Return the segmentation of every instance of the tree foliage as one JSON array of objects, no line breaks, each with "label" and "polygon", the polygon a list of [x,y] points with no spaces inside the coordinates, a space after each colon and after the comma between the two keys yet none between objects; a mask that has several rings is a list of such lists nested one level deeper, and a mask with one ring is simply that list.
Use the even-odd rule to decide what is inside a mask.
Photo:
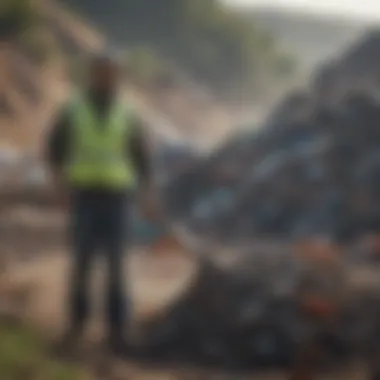
[{"label": "tree foliage", "polygon": [[37,13],[34,11],[33,6],[30,0],[1,0],[0,5],[0,38],[3,39],[8,38],[33,28],[37,21]]},{"label": "tree foliage", "polygon": [[132,48],[141,46],[152,49],[183,67],[194,77],[212,86],[220,92],[237,88],[249,91],[263,88],[263,82],[272,79],[276,80],[289,76],[295,66],[292,60],[282,52],[268,34],[254,27],[254,25],[237,14],[224,10],[216,0],[109,0],[61,0],[81,13],[118,43]]}]

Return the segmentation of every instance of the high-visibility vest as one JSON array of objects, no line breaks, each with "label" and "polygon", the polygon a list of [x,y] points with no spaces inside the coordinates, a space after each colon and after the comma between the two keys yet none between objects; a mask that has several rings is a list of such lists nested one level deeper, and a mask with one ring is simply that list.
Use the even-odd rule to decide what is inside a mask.
[{"label": "high-visibility vest", "polygon": [[67,179],[72,186],[79,188],[100,188],[122,190],[134,187],[136,182],[136,177],[133,163],[131,158],[126,157],[126,149],[127,139],[132,135],[132,112],[119,101],[114,102],[105,118],[99,118],[92,106],[83,96],[76,96],[69,104],[68,110],[71,123],[69,157],[66,167]]}]

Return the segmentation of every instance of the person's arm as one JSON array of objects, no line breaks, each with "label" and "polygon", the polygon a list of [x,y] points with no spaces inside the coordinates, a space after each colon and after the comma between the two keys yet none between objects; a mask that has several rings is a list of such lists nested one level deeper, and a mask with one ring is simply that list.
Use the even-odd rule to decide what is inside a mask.
[{"label": "person's arm", "polygon": [[54,124],[47,137],[45,149],[45,157],[52,180],[53,191],[61,197],[67,192],[65,175],[64,174],[64,165],[66,161],[68,151],[69,129],[69,122],[66,110],[63,110]]},{"label": "person's arm", "polygon": [[128,146],[126,147],[126,151],[129,156],[132,160],[138,176],[140,185],[144,188],[150,181],[151,183],[150,173],[149,154],[147,145],[143,135],[143,125],[140,119],[136,117],[133,122],[132,131],[132,135],[130,139],[128,139]]}]

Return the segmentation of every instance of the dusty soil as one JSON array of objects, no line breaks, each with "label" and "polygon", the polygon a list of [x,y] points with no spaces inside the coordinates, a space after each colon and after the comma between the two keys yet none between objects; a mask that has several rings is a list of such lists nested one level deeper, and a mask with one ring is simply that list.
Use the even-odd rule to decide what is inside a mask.
[{"label": "dusty soil", "polygon": [[[69,269],[69,256],[64,237],[64,217],[58,213],[43,211],[37,209],[23,207],[0,215],[0,227],[2,242],[0,249],[0,267],[2,271],[0,278],[0,309],[11,309],[27,322],[39,328],[49,337],[53,338],[63,330],[65,312],[64,307],[67,274]],[[135,362],[120,362],[106,356],[101,344],[102,330],[101,308],[102,296],[102,264],[100,260],[94,272],[93,283],[94,316],[81,352],[77,358],[82,366],[90,369],[94,379],[127,380],[200,380],[205,379],[225,380],[247,379],[277,380],[289,378],[286,374],[229,374],[197,368],[171,365],[157,365]],[[191,283],[191,279],[197,268],[197,264],[190,255],[180,251],[155,252],[140,249],[129,252],[125,257],[125,269],[128,280],[128,287],[133,299],[134,320],[139,320],[162,310]],[[330,379],[364,379],[363,372],[351,368],[344,374],[335,375]],[[327,376],[321,378],[328,380]]]},{"label": "dusty soil", "polygon": [[[28,286],[33,293],[32,301],[28,303],[25,313],[37,322],[52,325],[56,329],[61,328],[60,317],[63,313],[63,307],[65,280],[68,274],[70,258],[69,250],[65,245],[65,225],[63,216],[55,212],[42,212],[32,208],[25,207],[9,211],[0,218],[0,225],[2,240],[2,245],[0,249],[1,256],[6,265],[2,278],[4,282],[16,287]],[[153,312],[162,307],[184,287],[189,280],[196,267],[196,263],[188,256],[179,252],[168,252],[164,254],[153,254],[147,250],[135,250],[127,251],[124,259],[126,275],[129,280],[127,286],[134,300],[134,312],[138,317],[142,314]],[[101,291],[102,275],[102,261],[100,255],[98,264],[94,271],[94,297],[96,302]]]},{"label": "dusty soil", "polygon": [[[65,313],[64,306],[67,274],[69,269],[69,255],[64,243],[64,219],[60,214],[39,211],[33,208],[24,207],[3,213],[0,217],[0,229],[3,244],[0,248],[0,310],[11,310],[25,321],[38,328],[52,339],[63,330]],[[132,295],[135,320],[139,319],[160,311],[187,286],[196,268],[196,263],[188,256],[179,252],[152,253],[146,250],[134,250],[125,255],[125,269],[128,280],[128,290]],[[94,272],[93,283],[94,316],[82,349],[77,358],[82,366],[89,368],[95,379],[136,379],[141,380],[176,379],[187,380],[209,378],[213,374],[199,369],[154,366],[146,363],[118,362],[105,356],[100,343],[102,332],[101,307],[102,295],[102,264],[100,259]]]}]

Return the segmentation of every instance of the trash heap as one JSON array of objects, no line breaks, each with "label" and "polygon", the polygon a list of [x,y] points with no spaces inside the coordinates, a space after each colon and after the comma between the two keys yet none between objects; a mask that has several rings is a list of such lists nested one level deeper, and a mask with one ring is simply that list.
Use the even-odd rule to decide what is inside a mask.
[{"label": "trash heap", "polygon": [[[317,368],[328,368],[362,358],[372,359],[379,355],[380,325],[379,239],[376,234],[380,228],[380,106],[376,84],[380,62],[380,34],[373,32],[333,62],[320,69],[308,91],[290,94],[257,132],[241,132],[219,149],[161,184],[168,211],[177,224],[209,244],[215,250],[204,252],[199,270],[188,289],[167,309],[143,325],[148,352],[152,355],[178,360],[194,359],[205,363],[239,367],[286,367],[295,365],[310,347],[315,347],[323,354]],[[229,249],[233,260],[227,265],[220,265],[221,249]]]},{"label": "trash heap", "polygon": [[369,265],[360,258],[358,247],[352,251],[350,260],[342,261],[337,247],[323,242],[314,243],[306,242],[292,247],[271,243],[256,250],[233,254],[234,262],[224,267],[204,259],[190,287],[166,310],[142,325],[148,352],[152,357],[179,361],[193,360],[204,364],[225,366],[232,368],[282,368],[293,367],[302,353],[313,345],[321,352],[321,361],[316,367],[331,369],[350,361],[354,357],[359,358],[369,352],[378,352],[378,336],[380,325],[380,282],[378,278],[379,263]]},{"label": "trash heap", "polygon": [[[368,231],[377,231],[380,227],[380,145],[380,105],[376,83],[380,76],[377,71],[380,64],[380,33],[374,31],[334,62],[327,64],[318,71],[309,90],[289,95],[272,114],[258,132],[242,132],[196,166],[173,178],[166,186],[168,209],[177,220],[186,224],[195,232],[231,242],[239,241],[255,236],[295,239],[318,235],[341,241],[353,239]],[[358,82],[367,84],[366,88],[358,86]],[[348,71],[350,76],[343,77]]]}]

